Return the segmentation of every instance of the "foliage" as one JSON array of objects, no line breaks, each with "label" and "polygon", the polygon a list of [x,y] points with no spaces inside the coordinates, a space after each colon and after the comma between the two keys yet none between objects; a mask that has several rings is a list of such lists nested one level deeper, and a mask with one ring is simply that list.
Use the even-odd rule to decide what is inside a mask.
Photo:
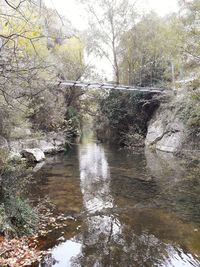
[{"label": "foliage", "polygon": [[[158,106],[158,100],[154,99],[152,94],[120,92],[112,91],[106,98],[102,100],[99,110],[96,124],[98,125],[100,120],[106,121],[111,131],[112,137],[112,141],[116,140],[123,145],[128,145],[128,143],[131,143],[130,138],[132,135],[133,139],[138,140],[145,136],[147,131],[147,124],[153,113]],[[132,144],[135,142],[133,140]]]},{"label": "foliage", "polygon": [[172,79],[172,63],[176,70],[176,76],[178,73],[178,68],[180,65],[180,58],[179,53],[181,41],[181,37],[179,33],[180,24],[174,16],[166,18],[160,18],[153,12],[146,15],[131,29],[123,35],[120,45],[122,52],[120,63],[120,76],[123,83],[130,84],[136,84],[142,86],[166,85],[167,83],[171,83]]},{"label": "foliage", "polygon": [[1,221],[0,222],[0,232],[8,236],[13,236],[18,235],[18,236],[31,234],[37,227],[39,218],[36,209],[34,209],[26,199],[22,196],[24,192],[26,185],[30,179],[29,179],[28,175],[28,171],[25,172],[23,165],[18,165],[13,168],[9,164],[4,169],[1,176],[2,177],[0,199],[1,199],[0,212]]},{"label": "foliage", "polygon": [[[14,3],[10,5],[1,0],[2,5],[0,9],[0,28],[2,29],[0,35],[1,52],[0,57],[0,100],[1,110],[0,115],[1,135],[8,138],[15,127],[19,127],[26,122],[30,121],[34,130],[43,130],[47,131],[63,129],[66,125],[67,104],[65,100],[72,97],[73,92],[69,90],[62,91],[57,81],[68,79],[79,79],[85,71],[83,52],[84,47],[79,37],[72,37],[75,35],[69,22],[59,16],[55,10],[48,9],[44,6],[38,7],[34,1],[20,1],[20,4]],[[74,96],[77,102],[80,95],[78,94]]]},{"label": "foliage", "polygon": [[47,131],[60,130],[65,127],[65,118],[66,108],[65,103],[64,94],[61,90],[54,92],[54,88],[47,90],[32,99],[29,104],[29,108],[30,107],[28,116],[32,124],[32,128],[37,131],[41,130],[43,131]]},{"label": "foliage", "polygon": [[186,67],[190,68],[190,72],[191,70],[196,68],[200,61],[199,53],[200,51],[200,43],[199,45],[200,37],[200,27],[199,23],[200,15],[200,4],[199,0],[194,0],[190,1],[180,1],[181,10],[182,16],[181,15],[181,20],[183,27],[184,40],[183,49],[183,53],[185,57],[186,61]]},{"label": "foliage", "polygon": [[28,202],[19,198],[13,198],[1,205],[0,216],[1,216],[0,229],[1,233],[3,233],[8,236],[12,236],[19,235],[17,236],[25,235],[31,235],[37,226],[38,222],[38,216],[36,212],[30,205]]},{"label": "foliage", "polygon": [[200,129],[200,115],[199,96],[199,89],[198,92],[194,93],[191,93],[186,96],[184,96],[176,103],[177,109],[177,113],[182,120],[186,125],[188,129],[189,132],[194,135],[199,135]]},{"label": "foliage", "polygon": [[[179,115],[183,120],[191,134],[197,135],[199,131],[199,95],[198,91],[199,85],[199,64],[198,59],[199,51],[199,1],[194,0],[187,3],[183,1],[183,10],[180,10],[180,17],[176,14],[172,14],[166,17],[162,18],[152,12],[139,18],[137,22],[120,35],[120,40],[118,44],[118,50],[120,54],[118,58],[118,62],[119,80],[125,84],[132,84],[142,86],[155,86],[171,88],[175,88],[180,80],[180,84],[186,84],[185,80],[191,80],[190,87],[195,94],[185,93],[187,95],[182,102],[176,103]],[[109,96],[104,98],[100,105],[100,114],[98,118],[98,122],[97,131],[100,135],[105,134],[114,137],[122,143],[129,147],[139,144],[145,136],[148,122],[158,105],[158,102],[152,105],[149,111],[149,100],[142,96],[138,101],[138,96],[133,94],[132,98],[127,93],[113,93],[111,92]],[[142,103],[142,97],[144,102]]]},{"label": "foliage", "polygon": [[81,41],[78,37],[73,37],[68,40],[65,40],[61,45],[59,44],[56,45],[54,51],[56,57],[59,63],[59,73],[60,77],[65,79],[68,80],[78,80],[83,74],[85,70],[84,59],[83,53],[84,49],[84,47]]},{"label": "foliage", "polygon": [[122,35],[133,25],[135,18],[136,14],[135,9],[135,5],[128,0],[121,0],[117,1],[107,0],[90,1],[80,0],[86,8],[87,12],[89,16],[89,25],[88,44],[87,49],[89,54],[92,52],[99,57],[103,57],[107,59],[108,64],[110,64],[113,70],[114,74],[114,78],[115,82],[120,83],[119,70],[119,60],[121,52],[119,45]]}]

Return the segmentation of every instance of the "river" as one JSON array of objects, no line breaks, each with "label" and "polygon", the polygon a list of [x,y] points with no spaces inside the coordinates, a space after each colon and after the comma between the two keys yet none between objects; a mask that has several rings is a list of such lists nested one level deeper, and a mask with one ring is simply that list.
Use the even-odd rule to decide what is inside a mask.
[{"label": "river", "polygon": [[41,249],[49,249],[49,255],[45,257],[43,261],[33,266],[48,267],[52,266],[59,267],[77,266],[96,267],[150,267],[154,266],[163,267],[200,267],[200,189],[199,168],[195,161],[188,163],[186,161],[175,158],[170,154],[158,152],[154,154],[150,151],[136,151],[131,155],[124,151],[90,141],[76,146],[67,153],[58,155],[48,159],[42,168],[35,173],[35,183],[31,185],[30,196],[33,200],[47,196],[55,205],[57,214],[62,213],[68,218],[63,229],[56,229],[43,238],[40,245]]}]

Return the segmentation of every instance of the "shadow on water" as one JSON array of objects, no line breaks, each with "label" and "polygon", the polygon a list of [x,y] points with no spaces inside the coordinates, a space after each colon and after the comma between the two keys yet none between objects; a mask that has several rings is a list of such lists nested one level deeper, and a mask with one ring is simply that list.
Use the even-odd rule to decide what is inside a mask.
[{"label": "shadow on water", "polygon": [[120,266],[149,267],[153,266],[164,267],[200,266],[200,189],[199,166],[190,166],[168,154],[154,153],[147,151],[129,156],[124,152],[116,149],[107,147],[91,142],[77,146],[67,155],[60,155],[50,159],[35,175],[36,183],[32,185],[31,198],[35,200],[46,195],[55,203],[57,212],[70,217],[63,229],[56,229],[41,241],[40,249],[50,249],[50,253],[38,266],[44,267],[57,266],[61,267],[74,266],[103,266]]}]

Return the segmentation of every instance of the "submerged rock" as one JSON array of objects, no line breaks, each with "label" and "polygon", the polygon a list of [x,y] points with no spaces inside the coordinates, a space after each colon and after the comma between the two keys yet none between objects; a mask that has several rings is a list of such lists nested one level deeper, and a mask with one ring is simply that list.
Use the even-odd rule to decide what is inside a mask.
[{"label": "submerged rock", "polygon": [[28,161],[35,162],[40,162],[44,160],[45,158],[44,152],[40,149],[38,148],[34,148],[32,149],[25,149],[21,151],[21,155],[27,159]]}]

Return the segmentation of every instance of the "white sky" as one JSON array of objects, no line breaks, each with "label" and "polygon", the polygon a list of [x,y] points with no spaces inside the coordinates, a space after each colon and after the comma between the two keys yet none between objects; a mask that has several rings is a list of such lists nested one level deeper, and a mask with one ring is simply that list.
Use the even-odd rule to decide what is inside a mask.
[{"label": "white sky", "polygon": [[[77,4],[76,0],[44,0],[44,1],[48,7],[56,8],[58,12],[62,15],[63,15],[71,21],[73,26],[74,26],[79,30],[83,30],[86,28],[87,22],[85,18],[84,17],[84,10],[80,8],[81,7]],[[139,0],[138,2],[141,7],[141,10],[148,11],[152,10],[156,11],[159,15],[163,16],[170,12],[177,11],[178,7],[177,0]]]},{"label": "white sky", "polygon": [[[58,12],[60,14],[64,16],[71,21],[72,25],[79,30],[85,30],[87,27],[87,22],[86,15],[83,9],[77,4],[76,0],[43,0],[49,8],[50,7],[55,8]],[[153,10],[159,14],[161,16],[163,16],[171,12],[174,12],[178,10],[178,0],[138,0],[139,6],[141,11],[147,12]],[[112,68],[109,63],[106,59],[98,59],[96,57],[93,64],[97,66],[96,67],[98,71],[103,77],[106,77],[110,80],[112,80]]]}]

